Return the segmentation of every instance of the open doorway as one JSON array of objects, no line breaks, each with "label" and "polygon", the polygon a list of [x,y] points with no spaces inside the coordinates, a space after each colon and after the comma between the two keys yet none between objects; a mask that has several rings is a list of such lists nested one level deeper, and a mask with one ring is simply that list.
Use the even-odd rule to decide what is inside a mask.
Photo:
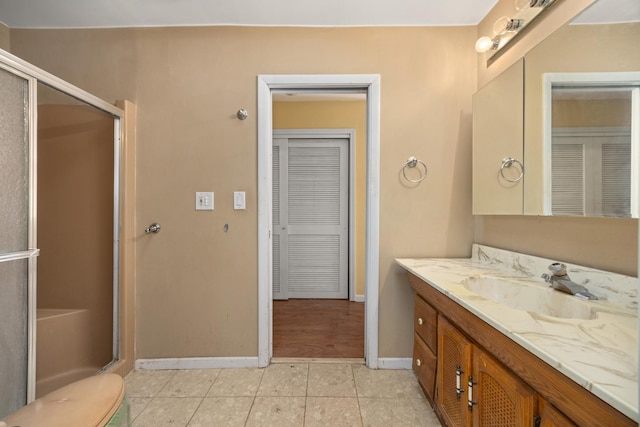
[{"label": "open doorway", "polygon": [[273,94],[280,92],[299,92],[312,91],[316,93],[332,92],[353,93],[364,93],[366,97],[366,180],[365,251],[364,296],[365,303],[364,322],[365,326],[364,347],[364,355],[368,367],[377,368],[378,306],[378,244],[379,204],[379,111],[380,84],[378,75],[280,75],[278,76],[258,76],[258,127],[259,221],[259,366],[268,366],[273,354],[273,245],[273,196],[272,192],[273,178],[272,172],[273,162]]},{"label": "open doorway", "polygon": [[289,93],[274,95],[273,122],[272,212],[273,216],[273,357],[364,358],[364,240],[366,125],[366,99],[364,94],[349,95],[331,94],[300,96]]}]

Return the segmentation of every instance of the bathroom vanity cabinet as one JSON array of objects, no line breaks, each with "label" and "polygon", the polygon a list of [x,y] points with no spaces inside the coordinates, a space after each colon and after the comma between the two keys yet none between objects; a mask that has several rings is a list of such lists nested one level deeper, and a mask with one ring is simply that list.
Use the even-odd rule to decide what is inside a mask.
[{"label": "bathroom vanity cabinet", "polygon": [[443,317],[440,317],[438,323],[438,342],[441,349],[438,360],[437,406],[446,424],[451,426],[512,425],[530,425],[534,422],[536,397],[534,391],[488,354],[469,340]]},{"label": "bathroom vanity cabinet", "polygon": [[[627,426],[638,424],[564,375],[460,305],[419,278],[409,272],[409,281],[415,292],[414,315],[414,370],[425,393],[443,423],[448,426],[516,425],[531,426],[600,426],[604,425]],[[468,394],[471,382],[472,395]]]}]

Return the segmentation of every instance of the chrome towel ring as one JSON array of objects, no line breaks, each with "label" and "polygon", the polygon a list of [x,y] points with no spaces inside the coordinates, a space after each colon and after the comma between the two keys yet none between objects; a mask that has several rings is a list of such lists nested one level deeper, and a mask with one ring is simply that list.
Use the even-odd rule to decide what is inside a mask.
[{"label": "chrome towel ring", "polygon": [[[413,156],[408,158],[408,159],[405,163],[402,168],[402,173],[405,179],[413,183],[417,183],[421,182],[426,178],[428,171],[426,164],[422,161]],[[411,168],[415,168],[419,163],[424,170],[423,171],[418,179],[412,179],[407,176],[406,171],[407,167]]]},{"label": "chrome towel ring", "polygon": [[[502,178],[509,182],[515,183],[520,181],[524,174],[524,167],[522,163],[516,159],[509,157],[504,157],[500,169],[500,174]],[[518,177],[514,179],[508,179],[504,174],[504,169],[512,167],[514,163],[518,165],[520,169],[520,173]]]}]

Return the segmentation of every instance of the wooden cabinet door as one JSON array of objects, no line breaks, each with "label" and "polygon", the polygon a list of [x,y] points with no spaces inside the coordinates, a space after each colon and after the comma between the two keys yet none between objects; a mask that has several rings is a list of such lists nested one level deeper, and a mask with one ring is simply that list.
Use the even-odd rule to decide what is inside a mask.
[{"label": "wooden cabinet door", "polygon": [[539,404],[538,409],[540,420],[539,427],[575,427],[576,425],[567,418],[560,412],[554,407],[543,399],[539,399]]},{"label": "wooden cabinet door", "polygon": [[498,427],[523,426],[533,426],[536,407],[536,393],[517,377],[487,354],[476,347],[473,351],[473,411],[473,425],[478,426],[494,426]]},{"label": "wooden cabinet door", "polygon": [[471,413],[467,407],[467,390],[466,379],[471,373],[471,366],[472,344],[453,326],[439,315],[438,322],[438,365],[437,369],[436,404],[444,420],[448,426],[471,426]]}]

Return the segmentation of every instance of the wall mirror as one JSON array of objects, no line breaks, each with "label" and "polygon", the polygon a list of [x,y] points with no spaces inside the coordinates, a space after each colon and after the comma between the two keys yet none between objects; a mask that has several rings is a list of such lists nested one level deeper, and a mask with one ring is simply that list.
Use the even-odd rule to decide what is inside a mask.
[{"label": "wall mirror", "polygon": [[637,50],[640,37],[640,3],[636,0],[598,0],[570,23],[559,29],[525,55],[524,159],[526,172],[524,182],[523,213],[527,215],[557,215],[623,217],[638,217],[639,204],[640,110],[640,55]]},{"label": "wall mirror", "polygon": [[548,73],[544,75],[543,101],[544,115],[543,119],[544,203],[545,214],[560,215],[617,217],[621,218],[638,217],[638,198],[640,138],[640,73],[628,72],[607,72],[603,73]]}]

